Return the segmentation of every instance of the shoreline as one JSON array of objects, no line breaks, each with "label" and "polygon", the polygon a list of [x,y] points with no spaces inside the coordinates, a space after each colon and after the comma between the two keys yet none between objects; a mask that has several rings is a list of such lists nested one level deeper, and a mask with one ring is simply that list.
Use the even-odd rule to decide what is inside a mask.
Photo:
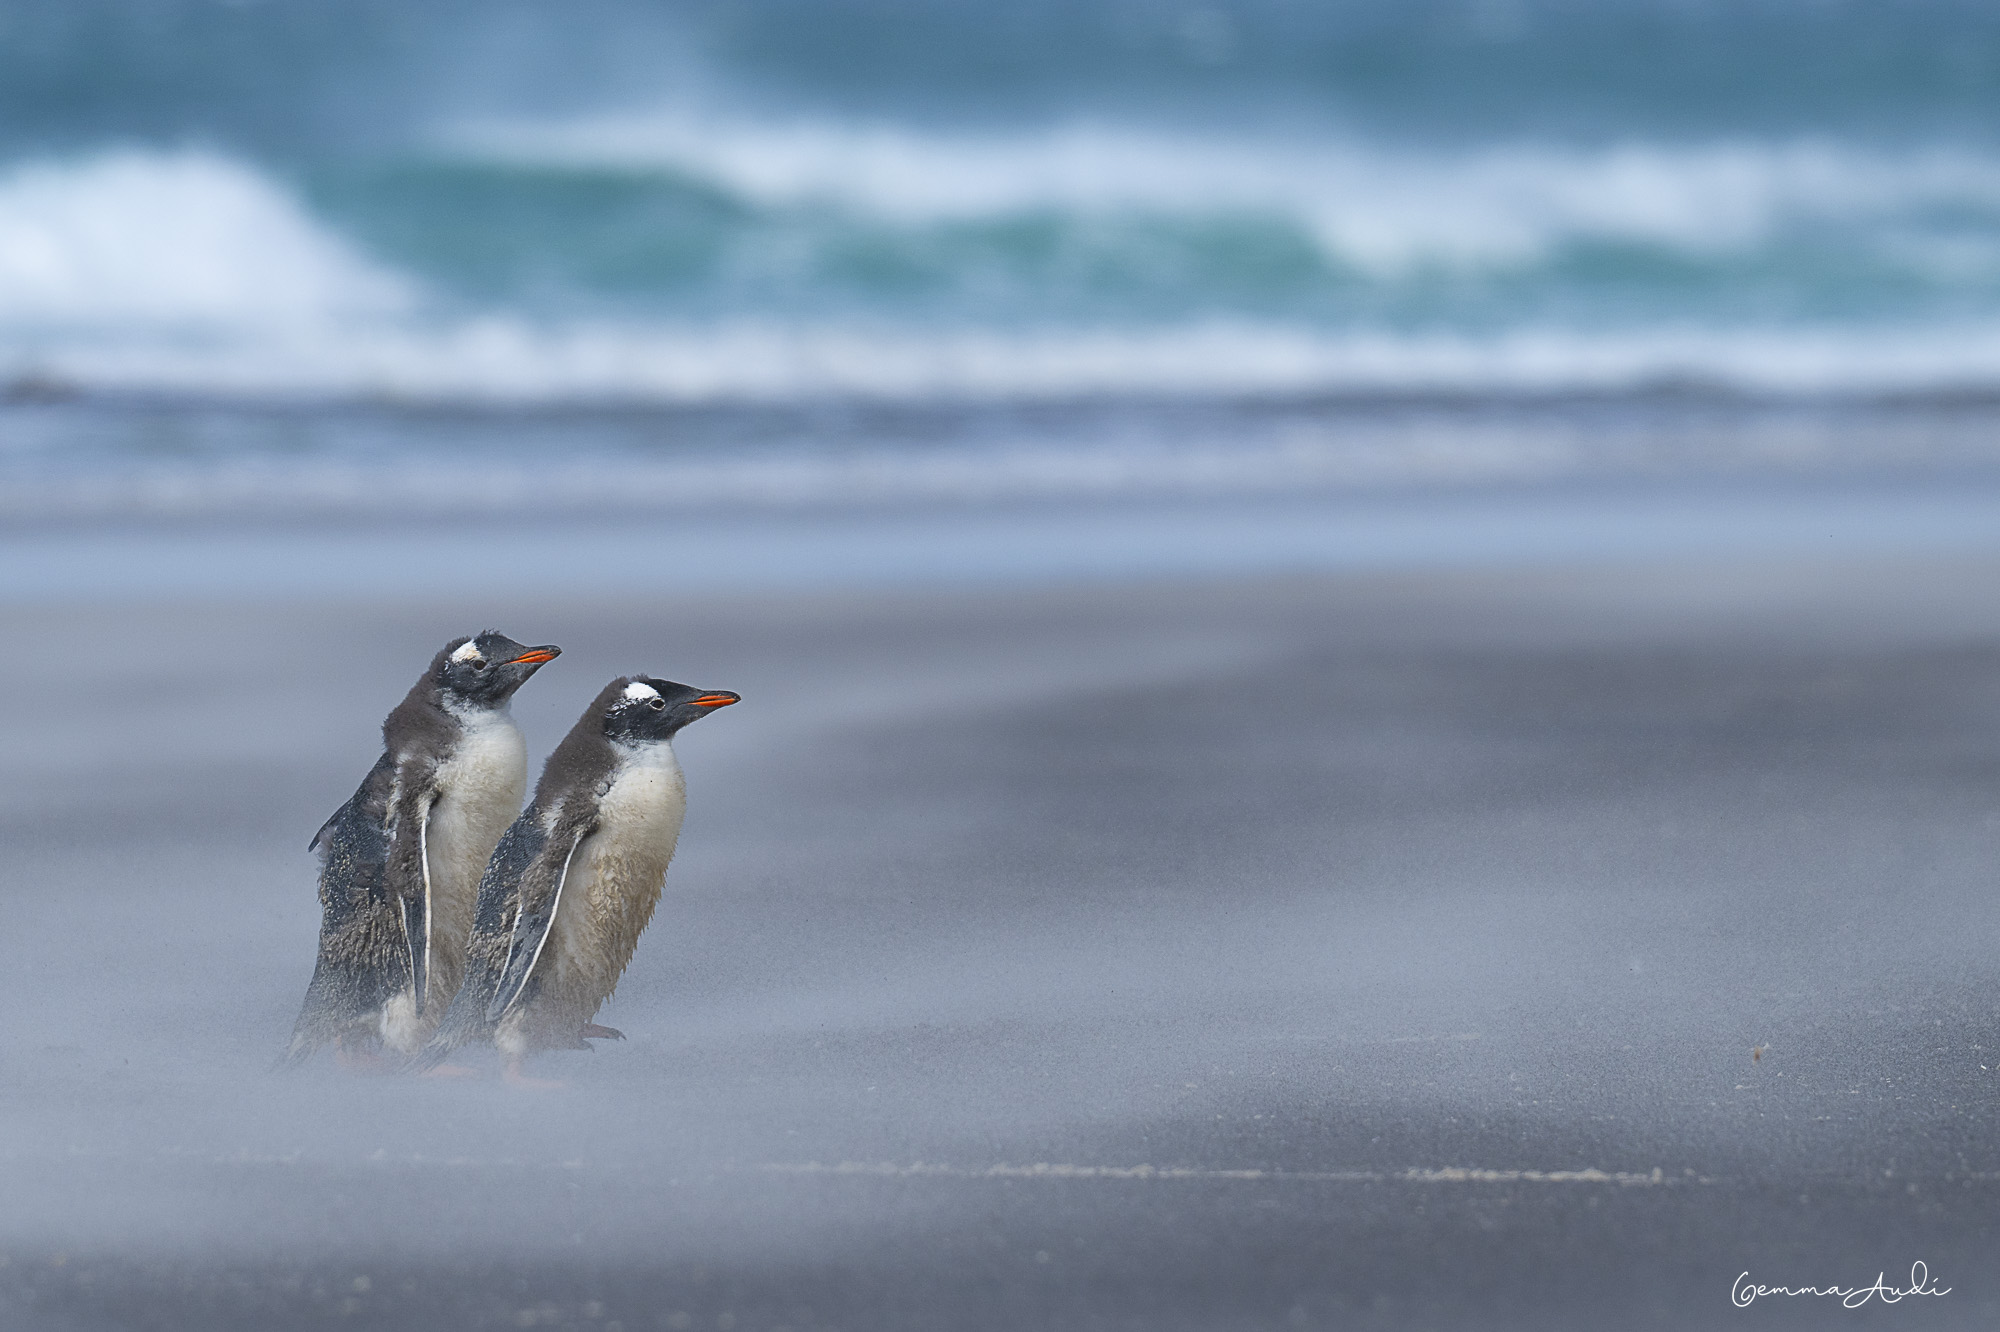
[{"label": "shoreline", "polygon": [[697,588],[733,593],[1064,585],[1183,579],[1493,570],[1529,573],[1607,565],[1632,569],[1730,561],[1967,559],[2000,553],[2000,478],[1924,477],[1761,484],[1734,482],[1626,482],[1210,499],[1024,501],[707,510],[644,518],[557,515],[385,515],[373,520],[274,518],[264,521],[129,521],[10,526],[0,530],[0,602],[19,605],[132,600],[345,597],[425,601],[450,588],[461,596],[589,594],[619,586],[656,595]]},{"label": "shoreline", "polygon": [[839,401],[624,412],[578,407],[543,412],[457,411],[361,404],[283,406],[168,401],[0,406],[0,527],[307,524],[611,519],[622,522],[999,507],[1242,505],[1309,499],[1335,504],[1618,488],[1757,492],[2000,485],[2000,398],[1867,404],[1831,398],[1771,401],[1671,395],[1514,401],[1171,400],[890,404]]}]

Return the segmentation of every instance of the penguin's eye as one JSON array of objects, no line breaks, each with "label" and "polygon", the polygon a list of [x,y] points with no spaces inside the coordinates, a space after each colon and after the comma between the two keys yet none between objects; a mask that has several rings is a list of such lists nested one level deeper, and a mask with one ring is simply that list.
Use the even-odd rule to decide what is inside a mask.
[{"label": "penguin's eye", "polygon": [[484,671],[488,665],[487,661],[482,660],[475,660],[473,664],[475,670],[480,671]]},{"label": "penguin's eye", "polygon": [[657,711],[664,710],[665,704],[663,699],[656,698],[651,701],[649,705],[652,710]]}]

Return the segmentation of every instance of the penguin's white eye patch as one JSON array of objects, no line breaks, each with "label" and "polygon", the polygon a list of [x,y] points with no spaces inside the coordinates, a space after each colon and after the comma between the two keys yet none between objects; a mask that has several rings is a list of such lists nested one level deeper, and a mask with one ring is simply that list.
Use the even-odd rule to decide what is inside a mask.
[{"label": "penguin's white eye patch", "polygon": [[656,690],[640,681],[633,681],[627,685],[622,695],[623,699],[629,702],[634,702],[649,699],[659,699],[660,696]]},{"label": "penguin's white eye patch", "polygon": [[475,641],[469,640],[451,654],[451,660],[459,662],[480,659],[482,655],[477,648]]}]

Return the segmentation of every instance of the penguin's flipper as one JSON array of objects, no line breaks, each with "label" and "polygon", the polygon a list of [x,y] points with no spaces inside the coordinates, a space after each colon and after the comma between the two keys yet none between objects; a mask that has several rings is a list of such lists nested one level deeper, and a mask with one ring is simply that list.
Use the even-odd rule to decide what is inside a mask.
[{"label": "penguin's flipper", "polygon": [[417,818],[417,850],[421,882],[419,890],[405,890],[401,902],[401,916],[415,1007],[418,1013],[423,1013],[430,967],[431,939],[430,928],[432,879],[428,856],[427,833],[431,804],[424,804]]},{"label": "penguin's flipper", "polygon": [[428,974],[429,924],[427,894],[411,894],[402,899],[400,916],[415,1010],[421,1015],[424,1006]]},{"label": "penguin's flipper", "polygon": [[487,1021],[496,1023],[521,996],[546,945],[575,855],[595,826],[587,825],[568,830],[570,834],[558,868],[549,873],[554,858],[546,851],[522,878],[519,906],[506,959],[497,988],[486,1008]]},{"label": "penguin's flipper", "polygon": [[538,861],[549,837],[531,813],[520,816],[502,837],[481,879],[471,936],[468,946],[464,981],[431,1039],[410,1062],[412,1071],[427,1071],[440,1065],[456,1048],[490,1035],[492,1024],[486,1015],[488,1002],[500,983],[508,957],[521,883]]},{"label": "penguin's flipper", "polygon": [[388,853],[384,882],[399,919],[405,956],[403,967],[417,1012],[422,1013],[429,969],[430,879],[427,850],[427,825],[436,796],[434,768],[420,759],[403,761],[396,768],[387,808]]}]

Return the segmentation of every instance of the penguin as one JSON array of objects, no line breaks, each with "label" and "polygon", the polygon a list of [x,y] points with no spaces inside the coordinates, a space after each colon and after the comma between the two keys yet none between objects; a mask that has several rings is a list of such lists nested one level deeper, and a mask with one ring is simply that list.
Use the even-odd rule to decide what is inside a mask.
[{"label": "penguin", "polygon": [[685,813],[685,783],[670,741],[691,722],[740,701],[738,694],[631,675],[607,684],[547,761],[531,804],[504,834],[480,882],[464,984],[412,1067],[430,1071],[464,1043],[491,1039],[504,1056],[507,1081],[535,1086],[521,1071],[526,1055],[547,1048],[589,1048],[584,1038],[622,1038],[622,1033],[591,1021],[624,972],[660,897]]},{"label": "penguin", "polygon": [[553,645],[527,647],[491,630],[447,642],[409,693],[383,722],[384,751],[353,796],[324,823],[307,847],[319,854],[322,921],[317,962],[282,1065],[298,1065],[331,1039],[344,1063],[366,1063],[374,1040],[406,1057],[430,1035],[460,984],[479,877],[502,834],[519,810],[527,779],[526,745],[508,709],[515,691],[561,650]]}]

